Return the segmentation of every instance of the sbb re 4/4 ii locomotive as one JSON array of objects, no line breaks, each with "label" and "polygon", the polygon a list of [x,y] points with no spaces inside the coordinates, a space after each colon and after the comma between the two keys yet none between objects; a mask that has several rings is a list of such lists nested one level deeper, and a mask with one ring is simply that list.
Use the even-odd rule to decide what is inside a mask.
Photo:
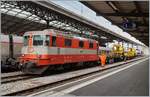
[{"label": "sbb re 4/4 ii locomotive", "polygon": [[61,65],[61,66],[65,67],[69,65],[74,65],[74,63],[81,63],[79,62],[85,63],[96,62],[99,60],[98,53],[98,43],[96,40],[83,38],[75,36],[71,36],[66,34],[64,34],[60,31],[52,29],[45,29],[47,30],[39,31],[30,31],[25,33],[23,37],[24,39],[24,45],[23,45],[21,53],[22,55],[20,58],[20,67],[23,72],[31,74],[40,74],[42,73],[50,67],[56,67]]}]

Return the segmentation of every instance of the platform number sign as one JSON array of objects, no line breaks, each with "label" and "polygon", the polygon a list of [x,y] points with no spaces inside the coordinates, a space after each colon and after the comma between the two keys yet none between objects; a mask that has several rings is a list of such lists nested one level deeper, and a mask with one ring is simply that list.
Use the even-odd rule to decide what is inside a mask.
[{"label": "platform number sign", "polygon": [[136,28],[136,24],[134,22],[129,20],[125,20],[124,22],[123,20],[123,27],[127,30],[131,30],[135,28]]}]

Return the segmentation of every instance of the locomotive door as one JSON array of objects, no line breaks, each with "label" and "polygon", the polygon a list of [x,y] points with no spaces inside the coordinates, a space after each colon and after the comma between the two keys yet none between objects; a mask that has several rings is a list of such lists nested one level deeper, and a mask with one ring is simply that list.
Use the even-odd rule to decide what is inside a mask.
[{"label": "locomotive door", "polygon": [[56,40],[57,46],[57,53],[56,51],[57,55],[59,55],[61,54],[61,50],[63,43],[63,37],[61,36],[57,36]]}]

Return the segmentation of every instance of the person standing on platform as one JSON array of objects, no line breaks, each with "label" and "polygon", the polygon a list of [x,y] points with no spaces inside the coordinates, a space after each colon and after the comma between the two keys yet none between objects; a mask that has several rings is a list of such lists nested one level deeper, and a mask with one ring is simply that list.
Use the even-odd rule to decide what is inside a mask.
[{"label": "person standing on platform", "polygon": [[106,55],[103,51],[102,54],[99,55],[100,60],[101,62],[101,66],[104,67],[106,63]]}]

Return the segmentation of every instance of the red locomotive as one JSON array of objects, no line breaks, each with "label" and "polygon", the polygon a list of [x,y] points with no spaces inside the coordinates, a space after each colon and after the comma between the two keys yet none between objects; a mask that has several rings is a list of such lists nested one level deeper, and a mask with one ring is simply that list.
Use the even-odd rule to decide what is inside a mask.
[{"label": "red locomotive", "polygon": [[70,65],[74,65],[74,63],[81,63],[81,62],[85,63],[96,62],[99,60],[98,55],[98,41],[91,39],[83,38],[75,36],[65,34],[61,31],[56,30],[52,29],[46,29],[48,30],[38,31],[30,31],[25,33],[23,37],[24,37],[24,45],[22,49],[22,55],[20,58],[20,66],[23,72],[33,74],[39,74],[43,73],[46,69],[50,67],[61,66],[65,67],[66,66]]}]

